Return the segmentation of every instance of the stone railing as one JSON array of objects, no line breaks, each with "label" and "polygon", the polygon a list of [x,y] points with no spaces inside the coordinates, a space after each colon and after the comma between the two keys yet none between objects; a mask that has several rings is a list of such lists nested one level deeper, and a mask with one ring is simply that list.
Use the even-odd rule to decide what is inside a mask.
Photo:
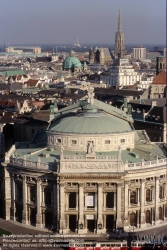
[{"label": "stone railing", "polygon": [[144,161],[142,160],[141,162],[137,163],[132,163],[128,164],[128,163],[126,164],[125,162],[125,170],[133,170],[144,169],[162,166],[164,165],[165,167],[167,163],[167,158],[163,158],[165,159],[159,159],[152,161]]},{"label": "stone railing", "polygon": [[61,160],[65,161],[72,160],[78,161],[83,160],[96,160],[100,161],[98,160],[102,161],[106,160],[106,161],[110,160],[111,161],[117,161],[119,157],[117,156],[119,155],[96,155],[96,154],[92,156],[91,154],[89,155],[63,155],[62,153],[61,158]]},{"label": "stone railing", "polygon": [[31,161],[27,161],[26,159],[22,159],[18,158],[10,157],[10,163],[14,165],[25,167],[39,169],[51,170],[56,171],[56,164],[55,162],[51,163],[42,163],[39,161],[35,162]]}]

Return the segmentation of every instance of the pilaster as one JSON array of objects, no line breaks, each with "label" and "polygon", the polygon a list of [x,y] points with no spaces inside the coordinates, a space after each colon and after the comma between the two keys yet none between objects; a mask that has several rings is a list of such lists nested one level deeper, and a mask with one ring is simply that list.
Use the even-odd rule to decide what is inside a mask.
[{"label": "pilaster", "polygon": [[158,175],[155,179],[155,224],[158,224],[159,220],[159,177]]},{"label": "pilaster", "polygon": [[141,225],[139,226],[143,227],[145,224],[145,215],[144,211],[145,199],[145,179],[141,179],[140,192],[140,206],[141,204],[140,211],[140,223]]},{"label": "pilaster", "polygon": [[15,220],[15,211],[16,213],[15,206],[15,185],[14,174],[12,174],[11,177],[11,205],[10,214],[10,218],[11,220]]},{"label": "pilaster", "polygon": [[103,202],[102,191],[102,183],[99,183],[98,186],[98,214],[97,229],[97,233],[101,233],[102,231],[103,226],[102,213]]},{"label": "pilaster", "polygon": [[41,198],[42,194],[41,189],[41,179],[38,178],[37,181],[37,187],[36,192],[37,190],[37,197],[36,195],[37,199],[37,207],[36,222],[36,227],[37,227],[41,228],[42,226],[42,219],[41,204]]},{"label": "pilaster", "polygon": [[118,227],[122,227],[121,211],[121,188],[122,184],[120,183],[118,183],[117,186],[117,216],[116,225],[117,229]]},{"label": "pilaster", "polygon": [[24,176],[22,177],[23,181],[23,204],[22,219],[22,223],[27,225],[28,224],[27,217],[27,189],[26,176]]}]

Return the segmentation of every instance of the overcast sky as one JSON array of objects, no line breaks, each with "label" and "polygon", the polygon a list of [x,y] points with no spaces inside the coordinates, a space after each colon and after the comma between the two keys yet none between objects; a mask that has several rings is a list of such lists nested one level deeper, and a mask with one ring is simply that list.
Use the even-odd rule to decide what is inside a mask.
[{"label": "overcast sky", "polygon": [[122,24],[125,40],[125,44],[166,44],[166,0],[0,0],[0,44],[6,43],[13,44],[69,44],[75,44],[77,35],[81,44],[87,43],[91,44],[100,43],[114,44],[115,40],[115,33],[117,29],[118,15],[118,11],[120,7],[122,18]]}]

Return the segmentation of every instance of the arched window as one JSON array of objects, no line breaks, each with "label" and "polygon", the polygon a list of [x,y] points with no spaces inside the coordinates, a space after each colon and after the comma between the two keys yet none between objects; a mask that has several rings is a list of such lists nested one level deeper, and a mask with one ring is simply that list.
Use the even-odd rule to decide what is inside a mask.
[{"label": "arched window", "polygon": [[35,186],[30,186],[30,201],[35,202],[36,200],[36,190]]},{"label": "arched window", "polygon": [[136,204],[137,202],[137,192],[135,191],[131,191],[130,196],[130,203],[132,204]]},{"label": "arched window", "polygon": [[147,189],[146,192],[146,201],[149,202],[152,200],[151,194],[151,190],[149,189]]},{"label": "arched window", "polygon": [[163,199],[163,188],[164,187],[160,186],[159,193],[159,198],[162,199]]}]

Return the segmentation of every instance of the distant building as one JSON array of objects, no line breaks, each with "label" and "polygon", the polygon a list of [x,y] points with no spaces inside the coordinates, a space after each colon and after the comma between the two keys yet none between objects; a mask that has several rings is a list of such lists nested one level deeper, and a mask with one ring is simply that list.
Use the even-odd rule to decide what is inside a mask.
[{"label": "distant building", "polygon": [[33,49],[33,53],[36,54],[41,54],[41,48],[40,47],[36,47],[34,48]]},{"label": "distant building", "polygon": [[167,57],[167,48],[164,48],[164,57]]},{"label": "distant building", "polygon": [[[83,69],[84,68],[82,64],[78,58],[74,56],[74,51],[71,50],[70,55],[69,53],[69,57],[66,58],[63,63],[63,70],[71,71],[73,72],[78,71],[76,72],[81,72]],[[87,66],[85,65],[84,65],[85,67]]]},{"label": "distant building", "polygon": [[138,59],[145,59],[146,57],[146,48],[145,48],[142,46],[138,47],[134,47],[133,50],[133,58]]},{"label": "distant building", "polygon": [[113,62],[113,56],[111,50],[108,48],[100,48],[100,49],[96,47],[97,48],[93,49],[92,46],[89,51],[89,62],[90,64],[94,64],[111,65]]},{"label": "distant building", "polygon": [[122,59],[118,58],[120,59],[115,60],[113,67],[112,65],[109,72],[103,72],[100,76],[100,81],[102,81],[108,85],[109,86],[122,86],[133,85],[141,80],[142,75],[134,70],[133,65],[130,65],[128,59]]},{"label": "distant building", "polygon": [[115,43],[115,58],[124,58],[125,56],[124,38],[124,34],[123,34],[122,30],[121,15],[119,10],[118,26],[118,31],[116,32]]},{"label": "distant building", "polygon": [[166,96],[167,89],[166,85],[166,81],[167,77],[166,78],[167,73],[165,71],[161,71],[154,79],[151,85],[150,90],[150,98],[165,98]]},{"label": "distant building", "polygon": [[156,75],[157,75],[162,71],[166,70],[166,57],[165,57],[160,56],[156,58]]}]

